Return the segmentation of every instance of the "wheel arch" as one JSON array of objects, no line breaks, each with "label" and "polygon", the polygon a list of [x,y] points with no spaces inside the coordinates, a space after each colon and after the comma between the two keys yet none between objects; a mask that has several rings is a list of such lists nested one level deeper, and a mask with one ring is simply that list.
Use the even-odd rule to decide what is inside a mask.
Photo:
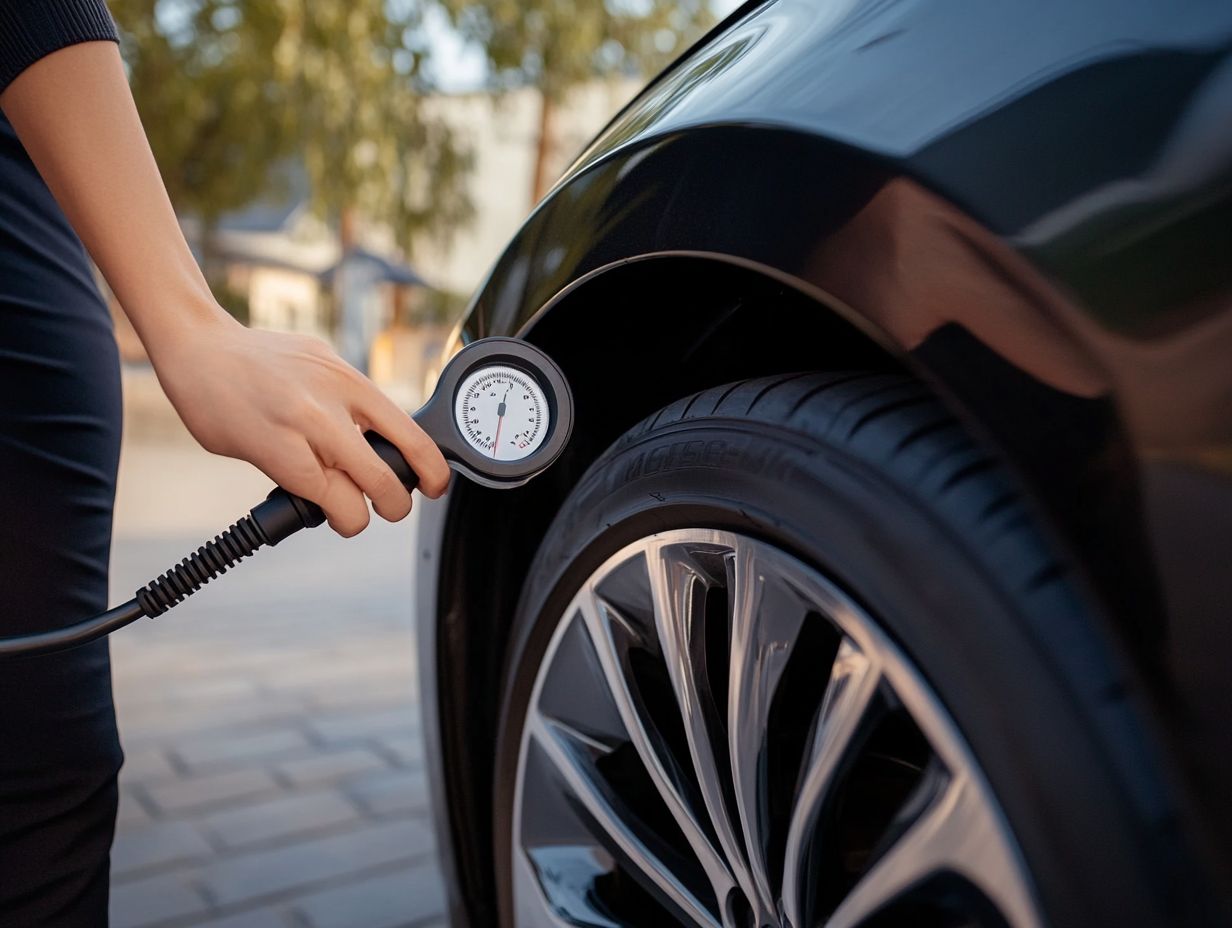
[{"label": "wheel arch", "polygon": [[[1052,450],[1063,460],[1040,466],[1048,457],[1023,456],[987,412],[999,401],[1017,409],[1035,408],[1029,440],[1059,428],[1056,416],[1064,410],[1065,427],[1079,429],[1090,419],[1088,406],[1033,394],[1035,384],[960,332],[946,332],[944,351],[906,351],[855,308],[808,282],[747,259],[714,253],[673,252],[641,255],[595,269],[561,291],[522,326],[518,334],[543,348],[560,363],[574,390],[578,416],[573,444],[552,470],[518,491],[494,491],[457,481],[450,495],[440,550],[437,638],[437,693],[443,769],[449,771],[445,804],[453,835],[467,835],[453,849],[460,886],[473,925],[495,924],[489,871],[495,705],[502,688],[507,626],[539,539],[588,465],[618,436],[647,415],[681,397],[726,382],[799,370],[867,369],[906,370],[928,381],[960,416],[1018,472],[1058,537],[1093,574],[1092,584],[1131,642],[1146,640],[1149,618],[1121,610],[1125,592],[1100,579],[1099,558],[1142,556],[1111,521],[1075,524],[1070,501],[1090,484],[1092,449],[1077,444]],[[947,373],[958,357],[978,368],[985,401],[972,406],[963,391],[972,385]],[[1108,485],[1104,513],[1135,502],[1131,487]],[[1119,435],[1101,434],[1101,447],[1128,454]],[[1114,542],[1117,552],[1094,555],[1095,548]],[[1021,414],[1014,417],[1017,428],[1028,426]]]}]

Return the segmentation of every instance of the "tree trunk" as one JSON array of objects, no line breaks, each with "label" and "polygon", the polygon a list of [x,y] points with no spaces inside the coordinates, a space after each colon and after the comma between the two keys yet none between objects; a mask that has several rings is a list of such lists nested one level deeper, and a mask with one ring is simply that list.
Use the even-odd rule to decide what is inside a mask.
[{"label": "tree trunk", "polygon": [[340,250],[343,256],[355,246],[357,234],[357,216],[354,208],[350,206],[343,206],[339,213],[339,242]]},{"label": "tree trunk", "polygon": [[537,204],[548,191],[554,179],[549,172],[549,160],[555,146],[553,134],[553,121],[555,104],[550,94],[540,91],[540,114],[533,175],[532,203]]},{"label": "tree trunk", "polygon": [[403,284],[391,284],[391,327],[405,328],[411,325],[411,288]]}]

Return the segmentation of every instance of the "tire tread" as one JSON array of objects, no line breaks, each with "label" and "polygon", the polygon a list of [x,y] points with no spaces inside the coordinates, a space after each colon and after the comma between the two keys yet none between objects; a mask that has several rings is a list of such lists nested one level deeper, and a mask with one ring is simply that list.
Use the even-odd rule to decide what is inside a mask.
[{"label": "tire tread", "polygon": [[[1022,605],[1022,611],[1046,625],[1065,622],[1083,607],[1073,586],[1073,574],[1043,531],[1028,502],[1005,466],[974,439],[959,420],[925,385],[907,375],[864,371],[836,371],[757,378],[713,387],[671,404],[626,434],[618,447],[684,422],[690,411],[710,409],[713,417],[771,423],[828,444],[839,444],[855,458],[888,474],[900,489],[942,513],[968,537],[970,547]],[[1092,693],[1124,692],[1114,664],[1088,653],[1084,674]]]}]

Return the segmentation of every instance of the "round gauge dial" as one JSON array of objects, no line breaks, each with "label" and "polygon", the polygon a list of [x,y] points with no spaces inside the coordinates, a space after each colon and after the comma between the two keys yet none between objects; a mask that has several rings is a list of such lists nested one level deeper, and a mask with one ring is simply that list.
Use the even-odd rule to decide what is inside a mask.
[{"label": "round gauge dial", "polygon": [[550,412],[544,391],[531,375],[511,366],[495,365],[481,368],[466,376],[459,385],[455,403],[455,422],[464,439],[480,453],[497,461],[515,461],[528,457],[542,445],[550,428]]}]

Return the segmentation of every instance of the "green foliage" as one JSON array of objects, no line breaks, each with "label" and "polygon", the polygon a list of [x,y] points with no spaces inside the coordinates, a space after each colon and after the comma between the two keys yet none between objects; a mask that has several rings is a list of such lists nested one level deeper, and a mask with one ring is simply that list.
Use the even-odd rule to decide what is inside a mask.
[{"label": "green foliage", "polygon": [[122,33],[122,46],[133,93],[173,203],[181,211],[199,215],[208,226],[222,213],[246,205],[267,189],[271,166],[292,150],[289,121],[286,117],[285,89],[269,79],[258,63],[276,28],[267,18],[249,17],[241,28],[221,28],[215,21],[211,3],[168,4],[154,0],[111,0],[110,6]]},{"label": "green foliage", "polygon": [[421,109],[422,95],[428,88],[424,75],[425,48],[418,43],[422,6],[410,0],[282,0],[284,26],[273,52],[280,79],[292,90],[291,106],[301,127],[302,151],[319,205],[330,215],[352,207],[364,215],[389,222],[405,244],[415,231],[436,223],[450,228],[471,213],[461,184],[470,160],[445,124],[429,120]]},{"label": "green foliage", "polygon": [[538,88],[548,99],[559,100],[573,87],[593,79],[626,74],[646,75],[655,72],[685,49],[714,20],[709,0],[441,0],[461,32],[485,48],[498,87],[528,85]]},{"label": "green foliage", "polygon": [[201,216],[208,228],[222,213],[245,205],[276,188],[279,169],[292,159],[305,165],[316,209],[331,219],[351,210],[390,227],[404,246],[419,232],[447,232],[472,214],[462,183],[471,160],[445,125],[430,119],[423,109],[425,48],[417,42],[422,0],[111,0],[111,9],[121,29],[132,89],[176,208]]}]

